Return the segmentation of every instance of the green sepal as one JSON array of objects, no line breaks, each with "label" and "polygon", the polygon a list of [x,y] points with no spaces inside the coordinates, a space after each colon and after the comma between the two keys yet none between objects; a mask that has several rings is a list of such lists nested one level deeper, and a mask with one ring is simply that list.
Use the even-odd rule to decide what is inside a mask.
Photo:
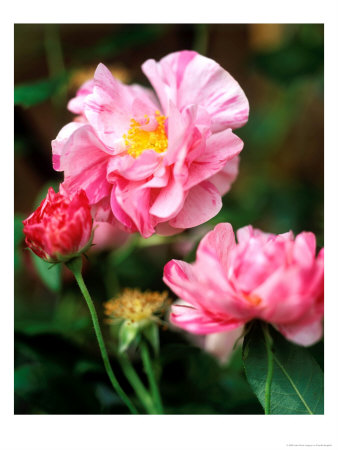
[{"label": "green sepal", "polygon": [[142,332],[145,337],[149,342],[154,350],[155,354],[158,355],[159,353],[159,331],[158,326],[155,322],[151,322],[143,328]]},{"label": "green sepal", "polygon": [[119,353],[123,353],[128,350],[128,349],[132,343],[137,341],[137,338],[139,338],[139,333],[140,327],[139,323],[135,322],[124,321],[121,325],[119,329],[118,344],[118,351]]},{"label": "green sepal", "polygon": [[81,274],[82,266],[82,255],[75,257],[65,262],[65,264],[69,269],[72,273]]}]

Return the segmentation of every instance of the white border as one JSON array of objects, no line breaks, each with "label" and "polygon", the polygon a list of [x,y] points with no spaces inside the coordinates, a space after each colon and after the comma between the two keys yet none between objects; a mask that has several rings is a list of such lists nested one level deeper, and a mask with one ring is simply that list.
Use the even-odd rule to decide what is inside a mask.
[{"label": "white border", "polygon": [[[337,137],[338,119],[337,115],[338,51],[337,3],[333,0],[317,2],[291,0],[275,1],[259,0],[231,2],[209,0],[205,2],[162,1],[94,2],[72,2],[63,0],[48,2],[42,1],[6,2],[6,13],[3,8],[0,40],[2,61],[1,70],[2,83],[1,106],[1,165],[1,246],[2,250],[1,269],[1,335],[0,406],[1,420],[0,449],[7,450],[183,450],[189,449],[198,450],[274,450],[285,449],[287,444],[333,444],[331,448],[338,449],[337,428],[337,376],[338,372],[337,355],[338,330],[337,259],[338,243],[337,198],[338,190]],[[59,23],[79,23],[138,23],[201,23],[205,22],[236,23],[325,23],[325,259],[326,316],[325,383],[325,416],[177,416],[13,416],[13,264],[12,241],[13,189],[13,121],[9,117],[13,107],[12,97],[13,75],[13,23]]]}]

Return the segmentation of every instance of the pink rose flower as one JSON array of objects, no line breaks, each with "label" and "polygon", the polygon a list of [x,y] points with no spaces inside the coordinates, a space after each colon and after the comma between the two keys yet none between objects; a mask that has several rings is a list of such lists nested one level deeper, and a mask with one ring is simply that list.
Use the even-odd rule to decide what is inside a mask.
[{"label": "pink rose flower", "polygon": [[27,245],[36,255],[49,262],[64,262],[77,256],[88,249],[91,244],[93,224],[89,203],[85,192],[81,190],[74,194],[71,198],[60,193],[55,193],[51,186],[48,191],[47,196],[41,203],[39,207],[29,217],[23,221],[24,227],[25,241]]},{"label": "pink rose flower", "polygon": [[76,94],[76,97],[72,99],[68,102],[68,109],[75,114],[82,115],[83,115],[84,109],[84,102],[86,98],[89,94],[92,94],[94,86],[94,81],[92,80],[88,80],[79,88]]},{"label": "pink rose flower", "polygon": [[229,189],[238,172],[239,154],[244,144],[231,130],[246,124],[249,109],[248,102],[244,93],[236,81],[215,62],[192,51],[181,51],[169,55],[157,62],[149,60],[143,64],[142,69],[152,84],[157,96],[150,90],[137,85],[127,86],[116,80],[103,64],[99,64],[93,80],[86,83],[69,103],[69,108],[81,118],[65,126],[53,142],[53,165],[55,170],[64,172],[63,188],[71,193],[81,188],[85,190],[93,210],[95,220],[110,222],[119,221],[128,232],[140,232],[144,238],[156,233],[168,236],[205,222],[217,214],[222,206],[221,198]]},{"label": "pink rose flower", "polygon": [[224,223],[218,225],[202,239],[198,247],[196,261],[192,264],[176,260],[168,262],[164,269],[164,282],[181,298],[191,306],[172,305],[171,320],[175,325],[193,333],[206,334],[232,330],[254,319],[260,319],[274,325],[287,339],[304,346],[311,345],[322,337],[322,321],[324,310],[324,248],[316,255],[316,240],[314,234],[309,232],[302,232],[295,239],[292,232],[279,235],[267,234],[248,226],[238,230],[237,234],[238,244],[236,244],[231,224]]}]

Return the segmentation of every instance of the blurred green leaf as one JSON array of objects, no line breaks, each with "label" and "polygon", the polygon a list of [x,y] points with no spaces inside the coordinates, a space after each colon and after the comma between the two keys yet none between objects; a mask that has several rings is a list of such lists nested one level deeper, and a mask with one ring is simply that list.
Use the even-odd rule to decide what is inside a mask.
[{"label": "blurred green leaf", "polygon": [[107,57],[111,58],[117,56],[125,50],[147,44],[155,40],[164,33],[165,27],[164,25],[150,24],[152,25],[136,24],[134,25],[124,26],[121,31],[115,31],[110,35],[102,39],[94,45],[85,48],[79,49],[76,53],[81,60],[81,62],[88,60],[92,60],[93,57],[98,58],[103,58]]},{"label": "blurred green leaf", "polygon": [[92,361],[84,360],[79,360],[75,365],[74,369],[74,373],[77,375],[81,375],[86,374],[89,372],[102,372],[102,365]]},{"label": "blurred green leaf", "polygon": [[15,392],[20,394],[29,393],[40,390],[46,387],[46,380],[40,364],[38,363],[34,363],[32,364],[26,364],[21,366],[14,371],[14,388]]},{"label": "blurred green leaf", "polygon": [[16,247],[22,242],[24,238],[23,229],[23,225],[22,221],[24,220],[24,216],[21,214],[15,214],[14,219],[14,246]]},{"label": "blurred green leaf", "polygon": [[100,403],[103,409],[109,408],[113,406],[121,406],[122,402],[118,395],[109,387],[102,383],[98,383],[96,387],[95,392],[96,396]]},{"label": "blurred green leaf", "polygon": [[114,264],[117,265],[124,263],[125,260],[138,248],[139,242],[139,237],[136,235],[130,238],[124,245],[114,251],[110,256],[114,261]]},{"label": "blurred green leaf", "polygon": [[34,201],[34,208],[36,209],[41,204],[42,200],[44,200],[47,195],[48,190],[51,186],[53,188],[55,192],[58,192],[59,190],[59,183],[55,180],[51,180],[46,183],[43,186],[39,191]]},{"label": "blurred green leaf", "polygon": [[248,136],[248,145],[252,148],[257,148],[260,154],[267,149],[270,154],[279,147],[274,148],[275,143],[285,139],[290,129],[290,127],[298,113],[299,105],[294,105],[296,104],[283,101],[278,102],[257,110],[252,116],[245,131],[246,136]]},{"label": "blurred green leaf", "polygon": [[15,331],[23,333],[27,335],[33,335],[31,336],[42,334],[54,333],[59,331],[53,325],[51,321],[44,321],[40,319],[35,320],[33,319],[23,319],[21,320],[16,320],[15,327]]},{"label": "blurred green leaf", "polygon": [[[293,38],[280,48],[272,50],[256,53],[253,59],[254,66],[261,72],[268,77],[276,81],[284,84],[288,84],[295,81],[299,78],[306,77],[312,77],[322,72],[323,68],[324,55],[323,36],[323,26],[318,30],[318,26],[309,24],[304,26]],[[313,35],[313,39],[308,37]]]},{"label": "blurred green leaf", "polygon": [[25,107],[29,107],[45,101],[52,97],[56,93],[64,86],[68,79],[68,74],[63,74],[62,76],[55,78],[46,80],[42,80],[32,83],[19,85],[14,88],[14,105],[20,105]]},{"label": "blurred green leaf", "polygon": [[15,136],[14,141],[14,152],[16,157],[26,156],[28,152],[27,151],[27,147],[29,147],[28,139],[26,139],[20,136]]},{"label": "blurred green leaf", "polygon": [[[226,407],[230,410],[236,408],[242,409],[245,404],[253,403],[256,407],[256,405],[253,401],[254,395],[246,379],[240,374],[229,371],[225,371],[223,375],[220,380],[220,384],[224,391],[224,403]],[[243,370],[243,364],[241,360],[242,368]]]},{"label": "blurred green leaf", "polygon": [[206,55],[208,46],[208,37],[209,39],[208,30],[208,25],[206,24],[195,24],[194,27],[195,35],[194,37],[193,50],[203,55]]},{"label": "blurred green leaf", "polygon": [[45,334],[52,335],[50,334],[62,335],[68,339],[80,343],[84,340],[88,339],[86,335],[91,326],[91,320],[88,314],[85,303],[78,296],[72,295],[74,293],[70,292],[62,296],[62,299],[57,301],[55,310],[51,310],[46,303],[43,305],[39,304],[35,307],[29,306],[28,308],[18,304],[15,309],[15,331],[20,332],[28,336],[37,336]]},{"label": "blurred green leaf", "polygon": [[115,272],[122,286],[137,287],[141,289],[148,289],[151,285],[153,289],[158,289],[159,284],[160,285],[159,289],[162,289],[162,285],[161,281],[163,272],[163,266],[167,261],[165,252],[157,245],[154,250],[146,248],[137,248],[122,261],[124,262],[116,263],[115,268]]},{"label": "blurred green leaf", "polygon": [[80,331],[88,329],[88,325],[90,325],[90,318],[82,317],[70,323],[63,321],[43,321],[40,319],[36,320],[32,319],[28,320],[17,320],[15,326],[15,331],[21,332],[30,336],[45,334],[62,334],[67,336],[78,333]]},{"label": "blurred green leaf", "polygon": [[32,257],[36,270],[44,284],[53,292],[59,292],[61,288],[61,274],[62,264],[56,264],[53,266],[37,256],[32,251],[31,253]]},{"label": "blurred green leaf", "polygon": [[235,373],[241,372],[243,370],[242,351],[242,346],[240,343],[236,343],[238,344],[235,344],[235,348],[231,354],[229,362],[225,366],[227,371],[231,371]]},{"label": "blurred green leaf", "polygon": [[14,219],[14,270],[17,271],[22,267],[22,251],[20,247],[21,244],[24,238],[22,221],[24,218],[24,216],[20,214],[15,214]]},{"label": "blurred green leaf", "polygon": [[[237,367],[221,366],[215,358],[201,349],[192,346],[187,343],[166,345],[162,338],[160,356],[162,364],[161,391],[167,413],[201,414],[208,409],[208,414],[243,414],[247,413],[254,414],[261,414],[261,407],[244,376],[242,360],[240,371]],[[184,398],[181,397],[184,391]]]},{"label": "blurred green leaf", "polygon": [[[271,414],[324,414],[324,381],[323,372],[308,350],[293,344],[288,341],[279,333],[270,327],[270,333],[273,340],[273,353],[274,357],[273,372],[271,387]],[[247,378],[264,409],[265,401],[265,388],[268,370],[267,365],[267,352],[261,324],[257,322],[252,327],[250,331],[245,337],[243,347],[243,357]]]}]

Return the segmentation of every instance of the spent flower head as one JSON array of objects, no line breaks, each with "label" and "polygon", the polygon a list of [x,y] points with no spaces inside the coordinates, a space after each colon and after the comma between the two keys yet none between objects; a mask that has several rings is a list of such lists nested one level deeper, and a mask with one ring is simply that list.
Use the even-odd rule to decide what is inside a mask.
[{"label": "spent flower head", "polygon": [[157,316],[155,314],[159,315],[165,311],[168,300],[168,294],[166,291],[161,293],[156,291],[148,291],[142,292],[138,289],[125,288],[117,297],[110,300],[104,304],[105,310],[105,314],[113,320],[125,320],[130,323],[140,322],[150,320],[157,320]]},{"label": "spent flower head", "polygon": [[158,351],[159,346],[158,331],[158,325],[163,321],[158,317],[164,314],[169,304],[168,296],[167,292],[146,291],[142,292],[138,289],[125,288],[123,292],[113,299],[110,300],[104,304],[105,314],[109,317],[108,322],[112,324],[120,324],[118,337],[119,343],[118,347],[120,353],[126,351],[132,343],[138,343],[142,336],[151,343],[155,351]]}]

